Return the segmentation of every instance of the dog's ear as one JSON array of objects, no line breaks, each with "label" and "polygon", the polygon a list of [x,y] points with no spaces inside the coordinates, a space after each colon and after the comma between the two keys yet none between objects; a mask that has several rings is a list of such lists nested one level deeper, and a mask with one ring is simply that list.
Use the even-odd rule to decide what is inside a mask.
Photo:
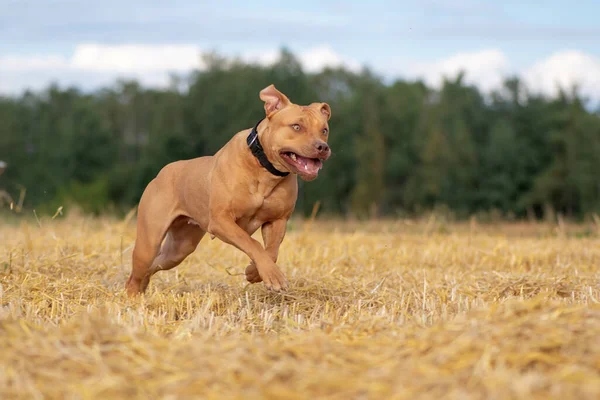
[{"label": "dog's ear", "polygon": [[269,117],[278,111],[290,104],[289,100],[284,94],[277,90],[273,84],[272,84],[260,91],[260,99],[265,102],[264,106],[267,117]]},{"label": "dog's ear", "polygon": [[328,103],[321,103],[320,105],[320,109],[321,113],[325,115],[328,121],[331,117],[331,109]]}]

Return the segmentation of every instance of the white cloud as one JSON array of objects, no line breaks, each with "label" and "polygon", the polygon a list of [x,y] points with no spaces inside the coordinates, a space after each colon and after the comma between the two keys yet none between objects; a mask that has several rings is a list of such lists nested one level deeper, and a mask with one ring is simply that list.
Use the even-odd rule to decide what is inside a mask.
[{"label": "white cloud", "polygon": [[[51,56],[0,56],[0,93],[18,93],[25,89],[40,89],[45,87],[52,81],[64,85],[76,85],[87,89],[112,83],[118,78],[129,78],[136,79],[146,86],[163,87],[169,84],[169,73],[185,73],[195,69],[204,69],[201,49],[194,45],[137,45],[133,44],[115,45],[79,44],[70,57]],[[303,67],[308,71],[315,72],[327,67],[345,66],[357,70],[361,65],[355,61],[344,58],[329,47],[319,46],[295,53]],[[241,58],[246,61],[256,62],[262,65],[271,65],[279,59],[279,50],[256,50],[242,54]]]},{"label": "white cloud", "polygon": [[[360,63],[354,60],[348,59],[343,57],[328,46],[318,46],[294,53],[305,71],[312,73],[320,71],[327,67],[335,68],[342,66],[355,71],[360,70]],[[271,65],[279,59],[280,52],[277,50],[270,49],[268,50],[258,50],[248,51],[241,55],[241,59],[250,62],[257,63],[261,65]]]},{"label": "white cloud", "polygon": [[326,46],[322,47],[318,47],[299,53],[299,58],[304,68],[309,72],[318,72],[326,67],[330,67],[334,68],[339,67],[344,67],[356,71],[360,69],[360,63],[354,60],[346,59],[329,47]]},{"label": "white cloud", "polygon": [[565,51],[556,53],[526,69],[523,74],[523,77],[531,91],[550,95],[554,95],[558,93],[559,88],[570,90],[573,85],[578,85],[582,93],[591,97],[600,98],[600,57],[595,57],[579,51]]},{"label": "white cloud", "polygon": [[0,57],[0,72],[16,72],[25,70],[29,70],[33,71],[38,70],[42,70],[56,68],[64,68],[68,66],[68,61],[62,57],[56,56],[8,56]]},{"label": "white cloud", "polygon": [[[25,56],[0,56],[0,92],[16,94],[27,88],[34,89],[44,88],[52,81],[64,85],[75,85],[87,89],[110,85],[118,78],[135,78],[145,86],[163,87],[169,84],[169,73],[183,73],[204,67],[201,56],[202,50],[194,45],[115,45],[79,44],[70,57],[51,55]],[[460,71],[465,71],[465,81],[487,91],[499,88],[507,74],[520,75],[530,91],[551,95],[555,94],[559,86],[566,89],[577,83],[583,93],[600,101],[600,58],[577,51],[562,51],[520,70],[513,69],[507,55],[497,49],[485,49],[480,51],[460,53],[431,62],[390,63],[372,66],[375,71],[389,71],[388,76],[398,76],[406,78],[421,78],[430,86],[439,88],[445,78],[454,79]],[[358,72],[361,66],[359,62],[343,56],[328,46],[320,46],[294,52],[307,72],[315,72],[327,67],[345,67]],[[268,65],[277,61],[280,52],[274,49],[248,51],[240,56],[242,60]],[[390,64],[402,67],[391,68]]]},{"label": "white cloud", "polygon": [[196,45],[126,45],[112,46],[92,44],[84,44],[76,47],[74,54],[70,61],[73,68],[92,71],[107,71],[125,73],[143,71],[163,71],[183,72],[202,67],[200,56],[202,52]]},{"label": "white cloud", "polygon": [[443,83],[444,78],[451,79],[455,79],[462,70],[465,74],[465,78],[466,82],[476,85],[485,91],[488,91],[497,88],[501,85],[503,79],[510,70],[510,64],[506,55],[498,49],[488,49],[480,51],[468,53],[459,53],[449,57],[432,62],[424,63],[414,63],[406,68],[404,75],[415,78],[421,78],[429,85],[438,89]]},{"label": "white cloud", "polygon": [[581,93],[595,100],[600,100],[600,58],[578,51],[564,51],[556,53],[529,66],[519,70],[514,68],[505,54],[497,49],[488,49],[469,53],[460,53],[431,62],[410,64],[399,74],[405,77],[422,79],[429,85],[435,88],[440,88],[444,78],[455,79],[460,71],[465,72],[465,81],[475,85],[486,92],[500,88],[504,80],[509,74],[519,76],[530,92],[552,96],[557,95],[559,88],[570,90],[573,85],[577,85]]},{"label": "white cloud", "polygon": [[255,50],[250,50],[245,52],[239,57],[245,62],[257,64],[265,66],[275,63],[278,59],[280,52],[274,49],[269,50],[265,50],[261,51]]},{"label": "white cloud", "polygon": [[143,85],[165,87],[169,82],[169,74],[186,72],[202,66],[201,49],[193,45],[119,45],[111,46],[92,44],[82,44],[77,46],[71,57],[49,56],[0,56],[0,92],[9,93],[18,93],[25,89],[37,90],[45,87],[51,82],[57,82],[62,85],[77,85],[87,89],[104,85],[110,85],[118,78],[138,79]]}]

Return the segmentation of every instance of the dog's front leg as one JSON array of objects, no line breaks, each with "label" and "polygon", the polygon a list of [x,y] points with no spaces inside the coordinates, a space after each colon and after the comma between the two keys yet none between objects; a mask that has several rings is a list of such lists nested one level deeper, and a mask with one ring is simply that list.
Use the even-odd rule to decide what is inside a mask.
[{"label": "dog's front leg", "polygon": [[[279,248],[285,236],[287,224],[287,218],[280,219],[262,224],[261,231],[266,251],[274,262],[276,263],[278,258]],[[247,267],[245,271],[247,281],[251,283],[257,283],[263,281],[254,262],[251,262]]]},{"label": "dog's front leg", "polygon": [[287,281],[283,274],[277,266],[268,252],[262,246],[262,245],[236,224],[226,213],[211,216],[208,228],[208,232],[224,242],[234,246],[248,255],[257,268],[259,274],[268,289],[278,291],[287,289]]}]

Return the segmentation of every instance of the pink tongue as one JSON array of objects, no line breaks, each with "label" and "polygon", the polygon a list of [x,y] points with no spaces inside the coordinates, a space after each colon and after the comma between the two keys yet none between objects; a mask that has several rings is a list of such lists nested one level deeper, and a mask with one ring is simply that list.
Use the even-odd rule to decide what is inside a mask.
[{"label": "pink tongue", "polygon": [[318,172],[322,165],[321,161],[317,161],[313,159],[300,156],[296,156],[300,171],[306,173],[310,174],[314,174]]}]

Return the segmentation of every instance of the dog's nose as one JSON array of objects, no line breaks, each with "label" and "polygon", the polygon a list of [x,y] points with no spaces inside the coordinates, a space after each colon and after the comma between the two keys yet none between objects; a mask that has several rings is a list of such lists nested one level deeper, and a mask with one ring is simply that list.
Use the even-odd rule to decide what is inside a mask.
[{"label": "dog's nose", "polygon": [[319,141],[315,143],[315,145],[316,149],[320,152],[326,152],[330,149],[329,148],[328,144],[322,141]]}]

